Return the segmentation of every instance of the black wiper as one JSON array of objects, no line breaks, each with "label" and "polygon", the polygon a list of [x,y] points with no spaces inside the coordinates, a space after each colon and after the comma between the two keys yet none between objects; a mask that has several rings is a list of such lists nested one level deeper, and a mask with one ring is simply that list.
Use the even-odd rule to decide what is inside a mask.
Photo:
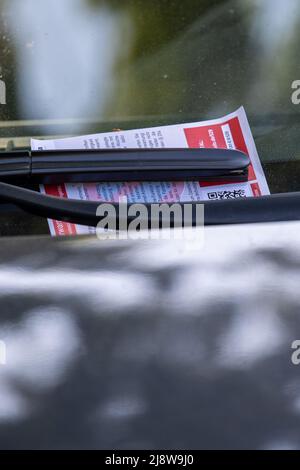
[{"label": "black wiper", "polygon": [[[233,200],[203,201],[188,203],[179,203],[180,205],[191,204],[193,209],[189,222],[185,219],[185,226],[197,226],[197,205],[204,204],[204,225],[213,225],[265,222],[300,220],[300,192],[294,193],[275,194],[267,196],[243,198]],[[97,209],[101,203],[94,201],[84,201],[44,195],[31,190],[5,183],[0,183],[0,199],[13,204],[30,213],[35,215],[82,225],[96,226],[104,217],[97,215]],[[115,209],[118,221],[121,211],[120,204],[110,203]],[[151,204],[145,204],[148,214],[151,214]],[[135,217],[127,217],[128,225]],[[150,218],[145,225],[151,228]],[[131,204],[127,204],[128,213]],[[172,202],[167,205],[172,206]]]},{"label": "black wiper", "polygon": [[0,181],[27,181],[46,184],[54,184],[66,182],[140,181],[185,181],[192,180],[199,181],[218,180],[235,181],[247,181],[250,162],[249,157],[240,151],[223,149],[120,149],[114,150],[98,149],[100,150],[73,150],[27,151],[1,152],[0,157]]},{"label": "black wiper", "polygon": [[[60,220],[83,225],[96,226],[103,217],[96,214],[100,201],[84,201],[48,196],[7,183],[16,179],[23,182],[34,180],[41,183],[56,183],[64,181],[110,181],[114,180],[141,181],[157,179],[161,181],[172,180],[206,180],[210,178],[216,181],[231,178],[235,181],[245,180],[250,162],[247,156],[239,151],[214,149],[184,149],[148,150],[87,151],[4,152],[0,156],[0,200],[13,204],[33,214],[48,218]],[[188,225],[195,226],[197,222],[197,204],[204,204],[204,224],[210,225],[279,221],[300,220],[300,192],[223,201],[212,201],[188,202],[194,208]],[[121,205],[112,202],[118,218]],[[100,167],[98,161],[106,155],[105,165]],[[151,214],[151,204],[145,204],[149,209],[148,213]],[[152,227],[150,218],[147,226]],[[176,154],[176,163],[172,162]],[[127,223],[132,221],[128,216]],[[97,163],[93,161],[97,157]],[[187,203],[179,203],[183,206]]]}]

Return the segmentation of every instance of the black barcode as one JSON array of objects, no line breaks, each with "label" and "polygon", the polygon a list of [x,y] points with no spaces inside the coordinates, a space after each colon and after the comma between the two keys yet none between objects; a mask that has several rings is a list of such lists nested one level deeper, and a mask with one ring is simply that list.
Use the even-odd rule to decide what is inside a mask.
[{"label": "black barcode", "polygon": [[221,191],[217,191],[209,192],[208,195],[208,199],[213,200],[222,200],[243,198],[246,197],[246,191],[242,189],[238,189],[240,190],[235,190],[231,191],[227,190]]}]

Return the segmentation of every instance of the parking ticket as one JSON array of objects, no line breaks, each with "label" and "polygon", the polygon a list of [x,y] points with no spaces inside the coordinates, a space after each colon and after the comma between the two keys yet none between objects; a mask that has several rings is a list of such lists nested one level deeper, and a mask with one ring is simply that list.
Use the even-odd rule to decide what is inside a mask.
[{"label": "parking ticket", "polygon": [[[167,202],[181,202],[255,197],[270,194],[267,182],[260,161],[244,108],[242,107],[236,111],[222,118],[206,121],[130,130],[119,131],[52,140],[43,140],[31,139],[31,150],[78,149],[159,148],[226,148],[240,150],[249,156],[250,162],[248,182],[236,183],[218,184],[211,182],[186,181],[178,182],[113,182],[91,183],[66,183],[55,185],[40,185],[41,192],[45,194],[67,198],[105,202],[118,202],[122,197],[126,196],[128,203]],[[95,233],[95,228],[54,220],[48,220],[51,234],[57,236]]]}]

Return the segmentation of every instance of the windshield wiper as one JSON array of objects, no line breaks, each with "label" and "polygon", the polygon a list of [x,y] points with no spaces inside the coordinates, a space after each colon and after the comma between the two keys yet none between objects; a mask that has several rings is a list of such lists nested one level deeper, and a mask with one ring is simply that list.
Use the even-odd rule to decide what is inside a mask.
[{"label": "windshield wiper", "polygon": [[13,181],[32,182],[46,184],[56,184],[66,182],[141,181],[185,181],[192,180],[199,181],[218,180],[231,181],[247,181],[250,162],[248,155],[236,150],[216,149],[123,149],[112,150],[101,149],[97,150],[57,150],[0,152],[0,181]]},{"label": "windshield wiper", "polygon": [[[217,182],[224,180],[246,181],[250,160],[245,154],[234,150],[210,149],[178,149],[148,150],[144,150],[80,151],[3,152],[0,156],[0,200],[11,203],[33,214],[48,218],[60,220],[83,225],[96,226],[104,216],[97,215],[97,209],[101,203],[97,201],[83,201],[43,195],[37,192],[7,183],[6,181],[18,181],[24,183],[34,180],[40,183],[54,183],[70,181],[131,181],[206,180],[211,179]],[[191,204],[193,209],[189,222],[192,227],[197,224],[197,205],[204,205],[204,225],[300,220],[300,192],[223,201],[180,202],[181,206]],[[119,218],[121,205],[112,203]],[[147,226],[152,227],[150,218]],[[146,204],[149,208],[151,214],[151,204]],[[127,223],[132,221],[128,216]]]},{"label": "windshield wiper", "polygon": [[[292,193],[275,194],[267,196],[244,198],[229,200],[206,201],[179,203],[184,209],[184,204],[191,204],[192,210],[190,220],[184,219],[185,226],[197,226],[197,205],[204,205],[204,225],[214,225],[265,222],[300,220],[300,192]],[[44,195],[31,190],[5,183],[0,183],[0,200],[11,203],[28,212],[35,215],[82,225],[95,226],[105,217],[96,214],[101,202],[76,200]],[[117,218],[117,226],[120,221],[119,214],[124,212],[121,208],[121,204],[115,203],[109,203],[114,207]],[[145,204],[148,214],[151,214],[151,204]],[[150,228],[153,221],[149,219],[144,225]],[[127,216],[127,224],[131,223],[135,217]],[[128,214],[132,204],[127,204]],[[178,226],[170,219],[171,226]],[[173,203],[164,203],[171,207]],[[162,224],[162,214],[159,223]]]}]

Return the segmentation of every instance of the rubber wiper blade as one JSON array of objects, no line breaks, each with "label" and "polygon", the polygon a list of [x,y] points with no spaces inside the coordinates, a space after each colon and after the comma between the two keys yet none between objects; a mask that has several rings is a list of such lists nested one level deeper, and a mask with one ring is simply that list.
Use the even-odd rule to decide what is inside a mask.
[{"label": "rubber wiper blade", "polygon": [[176,149],[166,148],[162,149],[127,149],[63,150],[20,151],[0,152],[0,181],[7,182],[31,182],[43,184],[56,184],[68,182],[139,181],[229,181],[247,181],[250,158],[245,154],[237,150],[225,149]]}]

